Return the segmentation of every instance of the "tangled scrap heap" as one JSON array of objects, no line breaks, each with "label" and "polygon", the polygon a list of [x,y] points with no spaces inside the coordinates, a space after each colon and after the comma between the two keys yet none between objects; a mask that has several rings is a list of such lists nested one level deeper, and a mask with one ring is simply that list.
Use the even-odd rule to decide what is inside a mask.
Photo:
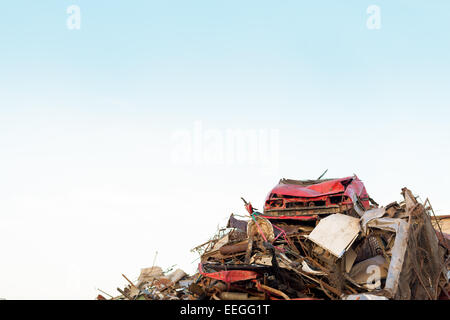
[{"label": "tangled scrap heap", "polygon": [[123,290],[118,289],[122,295],[113,299],[203,299],[226,300],[300,299],[421,299],[449,299],[449,263],[450,235],[442,232],[428,200],[423,204],[417,201],[410,190],[402,188],[403,202],[394,202],[381,208],[368,195],[363,184],[357,176],[340,179],[314,180],[299,181],[282,179],[267,197],[263,213],[259,212],[244,200],[249,216],[245,219],[238,219],[232,213],[226,228],[221,229],[211,240],[193,249],[200,254],[198,273],[190,277],[181,270],[166,274],[158,267],[143,269],[136,285],[130,281],[130,285]]},{"label": "tangled scrap heap", "polygon": [[251,214],[251,221],[238,220],[232,214],[228,223],[228,229],[211,241],[194,249],[202,252],[199,268],[200,278],[189,287],[198,299],[407,299],[437,299],[448,282],[448,249],[444,241],[440,243],[430,218],[430,208],[419,203],[409,190],[405,188],[401,191],[405,201],[401,203],[392,203],[386,207],[361,210],[361,215],[334,213],[318,219],[276,220],[270,220],[246,204]]}]

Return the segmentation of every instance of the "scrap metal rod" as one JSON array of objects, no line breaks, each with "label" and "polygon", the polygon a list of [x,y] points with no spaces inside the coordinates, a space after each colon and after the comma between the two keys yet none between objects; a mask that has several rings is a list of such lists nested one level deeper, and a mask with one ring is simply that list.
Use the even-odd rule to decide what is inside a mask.
[{"label": "scrap metal rod", "polygon": [[449,246],[447,242],[447,240],[445,236],[444,238],[443,232],[440,225],[440,219],[438,220],[436,216],[433,208],[431,204],[431,203],[428,198],[427,198],[424,203],[424,207],[426,211],[426,204],[427,202],[432,212],[439,229],[442,238],[448,249]]},{"label": "scrap metal rod", "polygon": [[113,299],[115,298],[113,296],[98,288],[96,289],[101,292],[106,295],[107,295]]}]

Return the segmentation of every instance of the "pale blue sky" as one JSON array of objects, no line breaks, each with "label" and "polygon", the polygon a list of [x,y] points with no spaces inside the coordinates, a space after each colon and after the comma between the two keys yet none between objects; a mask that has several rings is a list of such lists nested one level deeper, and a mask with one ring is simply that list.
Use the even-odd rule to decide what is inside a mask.
[{"label": "pale blue sky", "polygon": [[[0,4],[0,240],[6,247],[0,268],[0,298],[94,298],[96,286],[113,292],[122,281],[121,272],[136,278],[140,268],[152,265],[154,251],[159,250],[159,263],[163,268],[177,263],[189,271],[195,269],[189,249],[205,240],[231,212],[244,213],[239,197],[244,196],[261,208],[265,196],[279,178],[315,178],[328,167],[330,178],[357,174],[365,183],[369,194],[382,205],[400,199],[400,188],[407,186],[424,199],[429,196],[438,213],[450,214],[446,185],[450,177],[449,129],[450,103],[450,2],[446,1],[277,1],[19,1]],[[274,172],[263,174],[257,165],[176,165],[170,161],[172,134],[178,130],[192,130],[197,120],[206,128],[223,132],[228,129],[279,130],[279,165]],[[369,30],[366,26],[368,5],[378,5],[381,10],[381,30]],[[81,30],[68,30],[66,8],[74,4],[81,8]],[[181,242],[174,242],[175,235],[163,240],[169,232],[175,232]]]}]

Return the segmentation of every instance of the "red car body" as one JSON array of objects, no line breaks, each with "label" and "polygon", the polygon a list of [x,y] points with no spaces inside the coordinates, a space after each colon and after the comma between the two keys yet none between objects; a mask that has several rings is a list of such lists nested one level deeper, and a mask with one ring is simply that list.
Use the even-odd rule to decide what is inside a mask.
[{"label": "red car body", "polygon": [[307,220],[312,219],[321,214],[346,213],[350,214],[358,209],[365,210],[370,208],[369,196],[362,181],[355,176],[337,179],[309,180],[299,180],[281,179],[278,185],[273,188],[266,198],[264,208],[264,217],[271,219],[298,219]]}]

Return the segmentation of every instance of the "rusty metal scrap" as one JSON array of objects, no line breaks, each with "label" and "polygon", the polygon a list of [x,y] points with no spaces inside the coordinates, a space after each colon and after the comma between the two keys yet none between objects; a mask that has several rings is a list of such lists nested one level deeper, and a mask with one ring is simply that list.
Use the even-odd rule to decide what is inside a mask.
[{"label": "rusty metal scrap", "polygon": [[403,188],[402,193],[404,201],[391,203],[385,207],[362,205],[356,216],[354,211],[314,215],[307,218],[281,219],[277,216],[272,217],[260,213],[244,200],[249,215],[247,219],[238,219],[232,213],[225,229],[221,229],[208,241],[192,249],[201,255],[197,273],[191,276],[179,269],[169,274],[156,267],[142,269],[136,285],[127,278],[129,284],[126,288],[117,290],[122,294],[117,299],[241,300],[281,299],[286,300],[317,299],[374,300],[397,299],[449,299],[449,251],[444,240],[447,234],[441,231],[445,228],[436,217],[432,218],[432,208],[428,198],[425,204],[420,203],[409,189]]}]

